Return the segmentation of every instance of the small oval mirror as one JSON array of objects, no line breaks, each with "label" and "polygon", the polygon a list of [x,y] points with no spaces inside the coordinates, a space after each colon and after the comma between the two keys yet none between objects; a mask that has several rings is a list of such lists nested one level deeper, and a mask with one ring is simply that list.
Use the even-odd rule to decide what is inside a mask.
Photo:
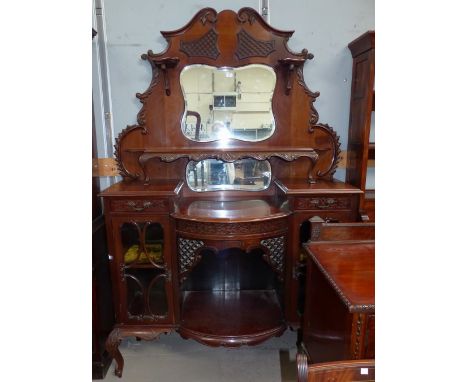
[{"label": "small oval mirror", "polygon": [[227,190],[261,191],[269,187],[271,179],[271,167],[269,162],[265,160],[261,161],[253,159],[243,159],[232,162],[232,163],[214,159],[207,159],[198,162],[192,161],[189,162],[186,169],[186,177],[187,183],[190,189],[197,192]]},{"label": "small oval mirror", "polygon": [[272,111],[272,98],[276,83],[276,75],[273,69],[267,65],[253,64],[237,68],[220,68],[199,64],[186,66],[180,74],[180,80],[185,102],[185,109],[181,123],[183,134],[189,139],[200,142],[231,139],[237,139],[245,141],[258,141],[265,140],[273,134],[275,127],[274,117]]}]

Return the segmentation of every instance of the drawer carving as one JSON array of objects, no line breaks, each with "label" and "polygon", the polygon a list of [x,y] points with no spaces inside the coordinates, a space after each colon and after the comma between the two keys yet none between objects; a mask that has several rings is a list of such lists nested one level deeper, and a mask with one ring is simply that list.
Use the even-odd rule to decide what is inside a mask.
[{"label": "drawer carving", "polygon": [[312,198],[300,198],[296,199],[296,209],[319,210],[323,210],[346,209],[351,209],[351,199],[347,197],[316,197]]},{"label": "drawer carving", "polygon": [[111,208],[113,211],[132,212],[148,212],[163,211],[167,211],[167,203],[164,199],[146,200],[125,200],[115,200],[111,201]]},{"label": "drawer carving", "polygon": [[177,220],[177,230],[182,232],[198,234],[218,236],[221,235],[245,235],[272,232],[287,229],[287,220],[283,219],[276,219],[263,222],[246,222],[233,224],[225,223],[200,222],[184,220]]}]

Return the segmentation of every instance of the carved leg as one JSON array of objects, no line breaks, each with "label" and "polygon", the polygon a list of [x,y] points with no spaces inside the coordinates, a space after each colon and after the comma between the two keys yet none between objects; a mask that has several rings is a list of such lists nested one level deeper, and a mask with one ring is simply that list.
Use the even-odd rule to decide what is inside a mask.
[{"label": "carved leg", "polygon": [[106,349],[111,356],[116,362],[115,373],[118,377],[122,376],[124,361],[122,355],[118,349],[121,341],[125,337],[136,337],[140,339],[148,340],[152,340],[156,339],[163,333],[167,334],[173,330],[170,328],[153,328],[137,327],[139,328],[131,327],[117,327],[112,330],[108,337],[106,341]]},{"label": "carved leg", "polygon": [[124,364],[123,358],[118,348],[123,337],[122,332],[120,328],[114,328],[112,332],[109,335],[106,341],[106,349],[111,356],[116,361],[115,374],[119,377],[121,377]]}]

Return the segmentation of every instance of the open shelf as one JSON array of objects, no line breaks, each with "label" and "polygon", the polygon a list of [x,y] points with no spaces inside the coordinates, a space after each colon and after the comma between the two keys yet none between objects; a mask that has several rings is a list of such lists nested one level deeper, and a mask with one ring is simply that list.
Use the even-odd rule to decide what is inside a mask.
[{"label": "open shelf", "polygon": [[[231,153],[243,153],[247,152],[262,153],[269,153],[273,152],[282,153],[288,153],[307,154],[316,151],[310,147],[295,147],[293,148],[285,146],[265,146],[243,147],[234,147],[228,146],[226,147],[217,148],[216,151],[220,153],[226,152]],[[183,154],[192,155],[207,153],[207,147],[138,147],[124,149],[127,152],[144,153],[153,154]],[[205,144],[210,142],[201,142]]]},{"label": "open shelf", "polygon": [[[125,264],[125,269],[162,269],[155,266],[151,263],[149,262],[147,263],[129,263]],[[156,264],[162,267],[164,267],[164,263],[158,262],[156,262]]]},{"label": "open shelf", "polygon": [[185,338],[191,338],[210,346],[219,346],[236,347],[242,345],[254,345],[262,342],[272,337],[281,335],[286,328],[281,307],[275,290],[242,290],[238,291],[189,291],[183,292],[182,301],[180,334]]},{"label": "open shelf", "polygon": [[177,219],[189,220],[201,222],[226,222],[230,223],[235,222],[239,223],[244,222],[265,221],[274,219],[283,218],[290,215],[290,211],[283,205],[279,205],[277,201],[271,198],[265,198],[224,201],[222,200],[201,200],[194,198],[185,198],[179,202],[176,211],[170,215]]}]

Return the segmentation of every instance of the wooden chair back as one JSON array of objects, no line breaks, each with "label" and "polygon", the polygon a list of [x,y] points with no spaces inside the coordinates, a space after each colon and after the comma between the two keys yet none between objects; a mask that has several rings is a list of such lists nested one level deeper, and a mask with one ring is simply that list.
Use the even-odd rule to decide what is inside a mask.
[{"label": "wooden chair back", "polygon": [[311,241],[331,241],[354,240],[375,240],[375,224],[367,222],[353,223],[328,223],[319,217],[314,217],[308,220],[311,224]]},{"label": "wooden chair back", "polygon": [[306,355],[302,353],[298,353],[296,359],[297,359],[298,377],[298,382],[371,382],[375,381],[375,360],[351,360],[331,362],[320,363],[308,365]]}]

